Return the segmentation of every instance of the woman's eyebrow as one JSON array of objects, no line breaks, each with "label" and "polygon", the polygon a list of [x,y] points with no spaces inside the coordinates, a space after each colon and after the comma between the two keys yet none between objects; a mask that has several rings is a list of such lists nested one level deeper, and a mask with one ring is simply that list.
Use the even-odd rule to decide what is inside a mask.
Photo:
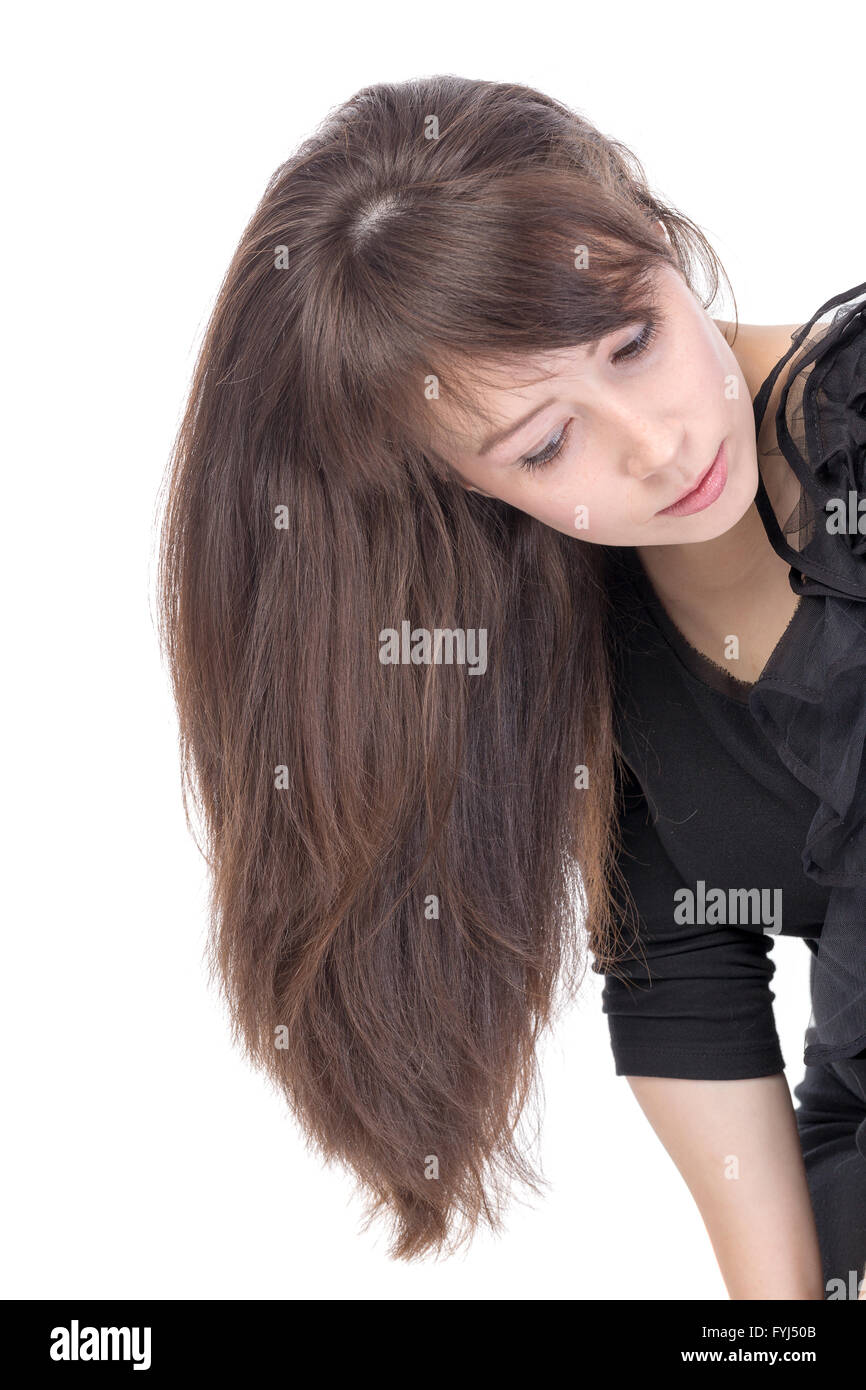
[{"label": "woman's eyebrow", "polygon": [[525,416],[489,437],[478,452],[478,457],[483,457],[491,452],[493,448],[512,435],[556,401],[558,397],[552,396],[534,408]]},{"label": "woman's eyebrow", "polygon": [[[534,418],[550,405],[556,402],[557,397],[553,396],[532,409],[528,414],[510,425],[488,437],[483,443],[476,457],[483,457],[490,453],[496,446],[512,435]],[[586,346],[587,356],[591,360],[596,354],[601,340],[597,339],[592,343]]]}]

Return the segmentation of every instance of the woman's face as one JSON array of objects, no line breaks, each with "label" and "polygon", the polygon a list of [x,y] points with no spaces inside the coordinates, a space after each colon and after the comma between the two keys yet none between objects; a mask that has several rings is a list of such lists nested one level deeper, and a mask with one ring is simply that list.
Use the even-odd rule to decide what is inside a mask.
[{"label": "woman's face", "polygon": [[[507,502],[557,530],[594,543],[615,546],[677,545],[715,539],[736,524],[753,503],[759,479],[753,408],[748,386],[735,356],[719,330],[674,268],[664,265],[657,280],[660,317],[650,338],[647,324],[639,322],[608,335],[593,346],[564,349],[534,360],[530,370],[553,368],[555,375],[526,385],[515,373],[489,372],[495,384],[483,394],[483,406],[499,424],[497,442],[489,442],[494,429],[481,420],[458,433],[451,423],[446,456],[468,487]],[[717,499],[687,516],[659,514],[697,484],[723,445],[728,477]]]}]

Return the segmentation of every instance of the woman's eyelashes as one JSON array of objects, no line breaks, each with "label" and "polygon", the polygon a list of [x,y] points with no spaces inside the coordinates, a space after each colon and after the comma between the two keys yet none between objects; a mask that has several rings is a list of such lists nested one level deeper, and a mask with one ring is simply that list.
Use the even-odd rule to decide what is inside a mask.
[{"label": "woman's eyelashes", "polygon": [[[541,451],[529,456],[525,456],[518,461],[519,467],[531,472],[549,465],[561,454],[568,439],[572,421],[571,420],[547,443]],[[650,319],[644,326],[639,334],[610,358],[615,364],[635,358],[646,352],[656,337],[658,329],[657,321]]]},{"label": "woman's eyelashes", "polygon": [[658,330],[658,321],[654,319],[649,319],[638,335],[615,354],[611,360],[615,363],[632,358],[646,352],[656,337]]},{"label": "woman's eyelashes", "polygon": [[523,457],[519,462],[520,467],[529,471],[537,470],[553,461],[562,451],[567,440],[572,421],[570,419],[560,432],[539,452],[533,455]]}]

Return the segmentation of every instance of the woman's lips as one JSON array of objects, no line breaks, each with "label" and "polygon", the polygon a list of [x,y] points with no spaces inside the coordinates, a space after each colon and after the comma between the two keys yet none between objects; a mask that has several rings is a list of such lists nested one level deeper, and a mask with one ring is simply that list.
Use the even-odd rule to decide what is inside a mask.
[{"label": "woman's lips", "polygon": [[723,441],[713,462],[694,488],[682,496],[674,503],[659,511],[656,515],[684,516],[703,510],[717,500],[726,485],[727,475],[727,464],[725,442]]}]

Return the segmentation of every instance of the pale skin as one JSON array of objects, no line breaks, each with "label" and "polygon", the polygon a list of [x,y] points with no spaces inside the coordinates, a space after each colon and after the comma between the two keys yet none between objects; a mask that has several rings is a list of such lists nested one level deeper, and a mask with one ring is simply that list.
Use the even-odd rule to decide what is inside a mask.
[{"label": "pale skin", "polygon": [[[664,608],[690,643],[743,681],[755,682],[799,603],[788,582],[789,565],[772,550],[754,502],[760,456],[765,485],[778,514],[797,498],[798,484],[769,434],[782,381],[777,381],[756,441],[752,400],[776,361],[788,350],[796,325],[738,325],[710,318],[677,271],[665,266],[657,282],[662,322],[647,351],[614,361],[615,355],[639,340],[645,323],[628,324],[590,347],[564,349],[528,364],[525,375],[487,367],[491,384],[481,394],[486,419],[447,418],[447,402],[437,402],[439,442],[447,438],[447,457],[468,490],[499,498],[558,530],[591,543],[634,547]],[[699,1208],[731,1299],[819,1300],[825,1296],[817,1236],[789,1088],[784,1073],[755,1079],[712,1081],[629,1076],[629,1084],[650,1123],[680,1171]],[[724,491],[710,507],[687,516],[657,515],[697,482],[725,441],[728,475]],[[480,452],[493,432],[502,432],[546,401],[543,411],[489,451]],[[567,430],[559,456],[531,472],[519,465],[525,456],[551,453]],[[725,639],[737,636],[740,656],[731,662]],[[587,524],[575,530],[576,507]]]}]

